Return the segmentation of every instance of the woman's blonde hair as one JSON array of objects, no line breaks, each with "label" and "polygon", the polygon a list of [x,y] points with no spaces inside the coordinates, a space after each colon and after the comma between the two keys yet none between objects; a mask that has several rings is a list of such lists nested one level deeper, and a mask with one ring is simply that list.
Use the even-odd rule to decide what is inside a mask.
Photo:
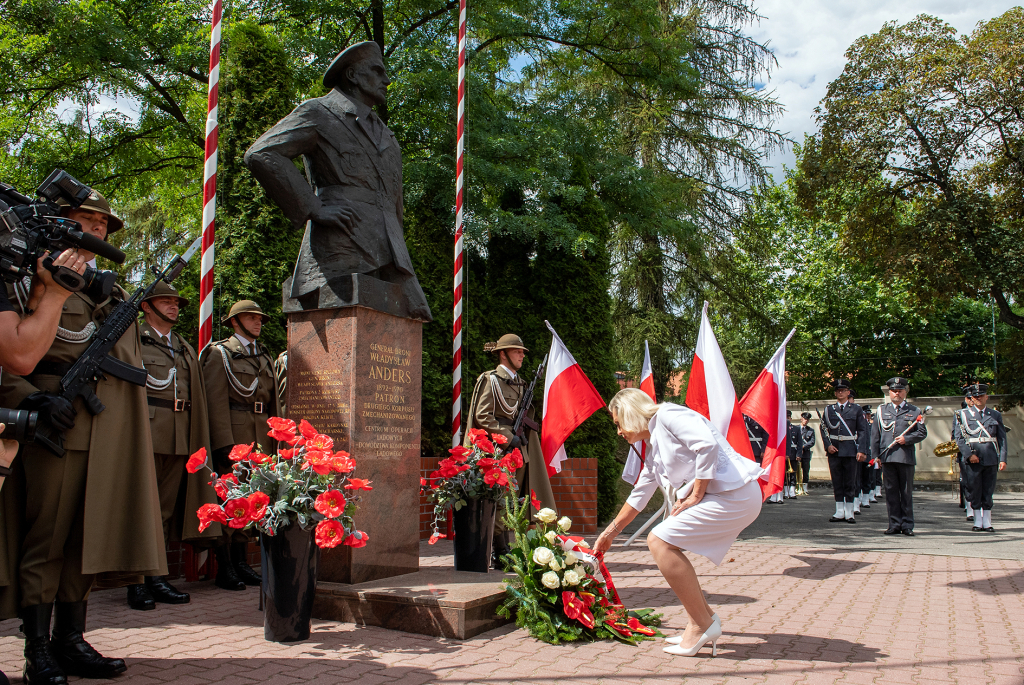
[{"label": "woman's blonde hair", "polygon": [[619,428],[625,432],[636,433],[647,430],[650,420],[658,410],[659,406],[643,391],[635,388],[628,388],[619,391],[610,402],[608,407],[617,420]]}]

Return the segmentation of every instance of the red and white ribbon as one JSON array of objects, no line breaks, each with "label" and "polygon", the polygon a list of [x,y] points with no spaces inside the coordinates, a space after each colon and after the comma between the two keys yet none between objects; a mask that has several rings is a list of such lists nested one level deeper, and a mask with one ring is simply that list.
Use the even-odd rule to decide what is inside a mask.
[{"label": "red and white ribbon", "polygon": [[453,365],[452,388],[453,397],[452,414],[452,446],[458,446],[461,441],[462,331],[463,297],[462,289],[463,279],[464,217],[464,147],[465,86],[466,52],[466,0],[460,0],[460,13],[458,35],[458,90],[457,113],[457,140],[456,215],[454,261],[453,338]]},{"label": "red and white ribbon", "polygon": [[201,264],[199,350],[201,350],[212,341],[212,336],[214,241],[214,222],[216,203],[216,174],[218,154],[218,94],[222,8],[221,0],[212,0],[211,42],[208,85],[208,114],[206,126],[202,226],[202,243]]}]

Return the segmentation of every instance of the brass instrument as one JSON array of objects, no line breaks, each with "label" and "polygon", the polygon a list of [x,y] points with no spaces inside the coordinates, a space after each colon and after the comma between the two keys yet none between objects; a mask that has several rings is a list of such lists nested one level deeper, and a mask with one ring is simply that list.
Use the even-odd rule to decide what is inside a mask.
[{"label": "brass instrument", "polygon": [[953,493],[954,499],[959,499],[959,475],[954,469],[959,452],[959,447],[956,441],[952,440],[938,444],[933,450],[934,457],[943,458],[947,457],[950,459],[949,468],[947,472],[953,482]]}]

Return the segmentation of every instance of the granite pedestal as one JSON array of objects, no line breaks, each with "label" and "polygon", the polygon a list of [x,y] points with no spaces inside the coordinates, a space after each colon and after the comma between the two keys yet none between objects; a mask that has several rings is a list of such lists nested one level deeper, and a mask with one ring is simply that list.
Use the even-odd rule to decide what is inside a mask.
[{"label": "granite pedestal", "polygon": [[495,610],[506,597],[500,580],[506,576],[501,572],[479,573],[463,572],[448,568],[429,567],[412,574],[360,584],[318,583],[313,616],[413,633],[458,639],[466,639],[511,622],[496,615]]},{"label": "granite pedestal", "polygon": [[306,419],[321,432],[332,436],[337,450],[346,450],[358,462],[354,477],[372,480],[373,491],[348,491],[362,496],[355,517],[356,525],[370,536],[368,546],[357,549],[346,546],[322,551],[318,579],[330,583],[359,583],[412,573],[419,570],[419,504],[422,322],[359,306],[289,312],[287,410],[293,420]]}]

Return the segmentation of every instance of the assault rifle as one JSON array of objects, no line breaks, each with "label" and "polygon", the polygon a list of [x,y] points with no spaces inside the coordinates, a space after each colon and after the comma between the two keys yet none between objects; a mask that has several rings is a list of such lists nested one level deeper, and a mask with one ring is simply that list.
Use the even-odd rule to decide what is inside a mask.
[{"label": "assault rifle", "polygon": [[[546,353],[544,358],[538,367],[534,378],[521,398],[519,406],[519,410],[513,422],[512,431],[514,437],[518,437],[521,444],[525,445],[527,441],[523,427],[524,423],[528,421],[533,425],[526,424],[533,430],[538,430],[539,428],[536,423],[527,418],[527,413],[532,404],[535,385],[543,373],[548,357]],[[511,440],[499,456],[503,457],[514,448]]]},{"label": "assault rifle", "polygon": [[[827,441],[828,445],[824,445],[826,452],[826,457],[828,454],[828,448],[832,446],[832,441],[828,434],[828,427],[820,410],[815,407],[815,411],[819,419],[819,424],[823,437],[823,444]],[[827,412],[827,406],[826,408],[826,414]]]},{"label": "assault rifle", "polygon": [[[147,372],[108,355],[117,342],[137,319],[141,303],[154,289],[161,280],[170,283],[178,276],[201,245],[202,238],[200,235],[183,255],[174,257],[162,271],[152,268],[156,279],[148,286],[138,288],[131,297],[117,305],[94,335],[89,347],[74,363],[60,381],[60,389],[56,394],[70,402],[81,396],[92,415],[100,414],[106,408],[96,395],[91,386],[91,382],[107,374],[137,385],[146,386]],[[47,423],[40,422],[34,439],[59,457],[63,457],[65,453],[63,432]]]}]

